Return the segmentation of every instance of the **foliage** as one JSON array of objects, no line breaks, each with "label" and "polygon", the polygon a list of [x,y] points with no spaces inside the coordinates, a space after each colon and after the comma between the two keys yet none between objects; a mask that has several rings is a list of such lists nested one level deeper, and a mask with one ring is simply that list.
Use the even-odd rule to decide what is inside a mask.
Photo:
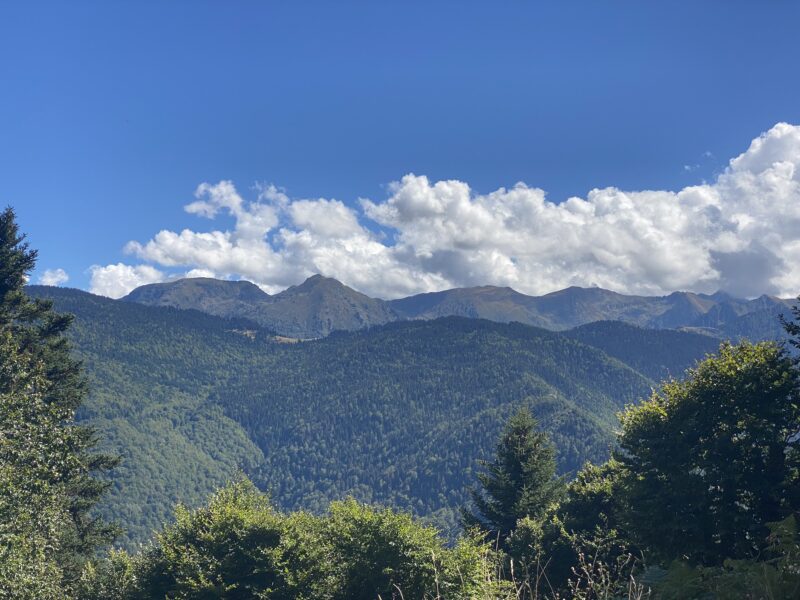
[{"label": "foliage", "polygon": [[625,529],[623,519],[626,509],[624,492],[621,488],[621,464],[613,458],[599,466],[588,463],[568,485],[564,498],[546,524],[542,545],[543,551],[548,557],[548,575],[553,585],[563,588],[568,580],[574,575],[573,570],[580,562],[581,556],[590,553],[594,562],[600,562],[605,566],[627,564],[630,557],[640,556],[641,552],[631,541],[629,533]]},{"label": "foliage", "polygon": [[718,355],[702,362],[683,382],[670,382],[643,404],[630,408],[623,414],[618,458],[624,469],[624,484],[627,503],[626,520],[636,539],[656,557],[667,560],[683,556],[691,564],[719,565],[726,559],[753,558],[758,552],[758,542],[768,534],[767,523],[785,518],[800,502],[800,455],[795,440],[800,427],[800,398],[797,393],[800,375],[785,352],[771,342],[754,345],[745,342],[735,347],[724,343]]},{"label": "foliage", "polygon": [[619,539],[614,530],[607,531],[597,530],[593,536],[575,536],[572,547],[576,554],[576,560],[572,569],[572,575],[567,582],[568,596],[574,600],[610,600],[623,597],[630,598],[649,598],[650,589],[636,580],[635,576],[642,568],[642,557],[625,550],[625,541]]},{"label": "foliage", "polygon": [[334,565],[334,598],[344,600],[369,600],[379,595],[383,598],[417,598],[467,598],[478,589],[481,561],[485,552],[480,544],[463,537],[455,548],[446,550],[435,529],[420,526],[407,514],[394,512],[388,509],[376,510],[351,500],[333,503],[328,516],[324,521],[325,537],[331,547]]},{"label": "foliage", "polygon": [[137,595],[148,598],[168,596],[179,598],[208,597],[232,598],[281,597],[295,597],[284,575],[284,558],[282,550],[283,519],[270,506],[265,496],[260,493],[247,481],[239,481],[215,493],[208,505],[194,511],[179,507],[176,514],[176,522],[158,535],[156,543],[144,552],[138,571]]},{"label": "foliage", "polygon": [[0,212],[0,535],[3,539],[0,573],[0,591],[10,597],[60,597],[68,593],[78,578],[84,562],[101,545],[113,537],[114,529],[90,513],[108,485],[94,477],[115,465],[115,459],[94,452],[96,440],[92,429],[74,424],[73,418],[87,391],[79,362],[72,359],[65,335],[72,318],[53,312],[51,302],[30,299],[25,293],[24,284],[35,263],[37,253],[29,249],[18,229],[12,209]]},{"label": "foliage", "polygon": [[497,539],[502,547],[521,518],[541,518],[549,508],[559,500],[564,481],[555,477],[555,465],[554,450],[545,433],[537,431],[538,424],[529,411],[521,410],[510,418],[497,444],[495,458],[490,462],[483,462],[485,472],[479,473],[477,478],[482,489],[472,489],[472,499],[475,511],[463,511],[463,520],[466,527],[476,527],[484,531],[488,539]]},{"label": "foliage", "polygon": [[759,558],[752,560],[725,560],[722,566],[708,567],[692,567],[684,562],[675,561],[657,586],[658,597],[664,600],[679,600],[685,598],[714,597],[735,600],[758,600],[766,598],[797,598],[800,594],[800,539],[798,535],[797,516],[791,515],[782,521],[767,524],[770,532]]},{"label": "foliage", "polygon": [[[669,383],[640,408],[629,408],[622,417],[621,448],[616,457],[601,465],[586,464],[562,494],[556,494],[555,454],[528,410],[513,414],[481,481],[488,494],[481,494],[473,518],[482,518],[485,530],[502,531],[502,552],[490,551],[484,538],[462,537],[450,548],[434,529],[420,525],[409,514],[368,507],[353,500],[332,503],[324,515],[279,512],[248,481],[239,481],[217,493],[205,507],[178,510],[176,523],[167,526],[153,544],[134,556],[119,552],[85,570],[81,598],[231,598],[246,597],[342,599],[347,598],[483,598],[487,600],[579,598],[698,598],[707,595],[736,598],[789,597],[796,592],[798,542],[794,518],[769,524],[765,507],[776,505],[788,515],[795,504],[795,454],[797,372],[793,361],[775,345],[738,345],[726,345],[688,374],[686,381]],[[737,527],[750,527],[746,536],[769,535],[767,548],[753,542],[753,553],[737,557],[712,545],[721,555],[712,561],[692,537],[655,544],[648,538],[664,519],[676,519],[667,509],[680,501],[685,509],[694,501],[701,507],[714,506],[711,518],[728,509],[725,519],[739,518]],[[736,473],[736,492],[750,494],[736,507],[713,505],[715,479],[706,504],[680,494],[699,492],[682,480],[700,475],[726,481]],[[347,359],[353,358],[351,342],[362,343],[372,335],[354,334],[325,340]],[[770,460],[773,437],[782,441],[784,479],[775,479]],[[302,352],[255,339],[243,342],[284,358]],[[709,513],[680,513],[687,531],[708,526]],[[656,563],[671,564],[668,570],[644,566],[642,548]],[[334,370],[339,367],[334,355],[320,354],[306,359],[315,362],[323,355]],[[725,533],[725,523],[710,521],[717,534]],[[402,338],[395,337],[392,357],[402,347]],[[492,529],[487,514],[507,529]],[[635,469],[645,464],[663,469],[659,472]],[[270,362],[279,380],[282,376],[278,362]],[[357,349],[374,356],[376,346]],[[195,384],[200,391],[206,384],[200,376]],[[730,441],[748,440],[730,450]],[[206,335],[219,335],[212,325]]]},{"label": "foliage", "polygon": [[566,495],[557,512],[566,529],[573,532],[592,532],[598,528],[620,530],[622,526],[620,515],[625,511],[624,496],[621,486],[622,466],[618,460],[612,458],[600,466],[588,462],[568,485]]},{"label": "foliage", "polygon": [[629,583],[628,578],[641,562],[641,552],[631,543],[627,534],[620,526],[620,516],[623,512],[619,481],[620,465],[613,459],[600,467],[588,463],[568,485],[560,503],[538,519],[525,518],[520,520],[508,541],[508,554],[516,566],[516,576],[526,587],[540,595],[547,593],[565,593],[572,586],[598,586],[600,580],[611,581],[620,589]]},{"label": "foliage", "polygon": [[[657,598],[789,598],[800,594],[800,542],[795,521],[798,503],[798,457],[796,443],[800,427],[799,374],[795,363],[780,347],[770,343],[754,345],[745,342],[735,346],[724,344],[717,355],[708,358],[689,373],[685,381],[668,383],[641,406],[631,407],[622,415],[621,448],[616,456],[602,466],[587,465],[569,485],[563,501],[547,516],[519,521],[508,543],[509,556],[516,562],[515,579],[531,598],[563,596],[573,598],[647,597],[650,587]],[[658,567],[644,568],[642,557],[669,567],[666,571]]]},{"label": "foliage", "polygon": [[405,597],[410,598],[471,598],[484,585],[481,576],[487,551],[478,542],[465,538],[452,548],[446,548],[436,531],[415,522],[409,515],[361,505],[352,500],[332,504],[326,516],[314,516],[307,513],[279,514],[248,480],[240,479],[218,491],[204,507],[191,511],[179,507],[175,523],[167,527],[149,547],[133,557],[120,552],[86,570],[81,595],[85,600],[98,599],[110,591],[112,599],[168,598],[246,598],[344,600]]},{"label": "foliage", "polygon": [[65,417],[62,409],[45,401],[42,391],[44,384],[44,370],[40,362],[32,361],[22,354],[9,332],[0,333],[0,375],[4,386],[0,397],[0,519],[0,598],[62,598],[61,583],[64,573],[58,558],[63,543],[62,538],[69,521],[68,503],[64,488],[53,476],[70,468],[74,457],[65,452],[69,434],[61,425]]},{"label": "foliage", "polygon": [[87,562],[77,586],[76,597],[82,600],[124,600],[131,597],[137,583],[137,575],[135,571],[135,559],[125,551],[112,549],[107,556],[100,560]]},{"label": "foliage", "polygon": [[785,332],[789,337],[789,343],[796,348],[800,350],[800,296],[797,297],[798,303],[793,306],[791,310],[791,317],[787,318],[783,315],[780,316],[780,320]]}]

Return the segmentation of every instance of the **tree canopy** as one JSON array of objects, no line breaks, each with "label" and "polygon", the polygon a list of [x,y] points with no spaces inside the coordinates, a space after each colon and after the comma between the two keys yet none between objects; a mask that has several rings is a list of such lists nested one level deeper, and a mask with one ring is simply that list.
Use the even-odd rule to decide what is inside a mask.
[{"label": "tree canopy", "polygon": [[51,302],[31,299],[24,293],[24,285],[36,262],[36,252],[28,247],[18,229],[13,210],[9,208],[0,213],[0,480],[0,534],[3,557],[0,589],[14,597],[60,597],[73,588],[85,562],[99,546],[112,539],[115,529],[98,518],[91,512],[109,484],[95,477],[115,465],[115,459],[93,451],[97,441],[91,428],[74,423],[75,413],[87,393],[80,364],[71,357],[69,345],[64,335],[72,318],[53,312]]},{"label": "tree canopy", "polygon": [[800,505],[800,449],[796,443],[800,427],[800,375],[783,349],[769,342],[755,345],[745,342],[738,345],[723,344],[717,356],[706,359],[682,381],[669,382],[644,403],[629,408],[623,415],[618,458],[625,470],[625,485],[628,496],[630,527],[640,541],[661,558],[683,556],[700,564],[718,564],[727,558],[743,558],[755,556],[768,533],[767,523],[783,519]]}]

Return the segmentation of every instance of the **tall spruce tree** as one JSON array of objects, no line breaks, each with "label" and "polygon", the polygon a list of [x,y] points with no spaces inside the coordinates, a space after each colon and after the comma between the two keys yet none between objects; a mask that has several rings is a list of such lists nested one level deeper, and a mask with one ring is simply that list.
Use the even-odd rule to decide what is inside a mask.
[{"label": "tall spruce tree", "polygon": [[483,463],[485,471],[477,476],[481,489],[473,489],[471,494],[475,510],[462,509],[462,525],[466,528],[477,528],[485,532],[488,539],[497,540],[502,547],[519,520],[526,517],[539,518],[559,499],[564,487],[563,479],[557,478],[554,448],[546,434],[539,431],[537,422],[528,409],[523,409],[511,417],[499,439],[494,460]]},{"label": "tall spruce tree", "polygon": [[[28,246],[19,230],[13,209],[7,208],[0,215],[0,335],[2,342],[0,390],[6,403],[0,438],[6,443],[0,456],[0,468],[14,475],[29,492],[31,505],[36,503],[38,493],[51,495],[63,514],[46,543],[61,573],[61,590],[69,590],[78,578],[84,562],[102,545],[113,540],[116,529],[95,515],[92,510],[110,484],[96,477],[117,465],[117,459],[95,451],[98,439],[92,428],[74,423],[75,413],[86,395],[87,387],[80,363],[70,356],[70,347],[65,335],[73,317],[54,313],[51,302],[31,299],[25,294],[24,285],[35,264],[37,253]],[[37,443],[20,450],[15,444],[29,423],[37,423]],[[10,410],[14,406],[25,406],[24,410]],[[0,518],[10,518],[11,513]]]}]

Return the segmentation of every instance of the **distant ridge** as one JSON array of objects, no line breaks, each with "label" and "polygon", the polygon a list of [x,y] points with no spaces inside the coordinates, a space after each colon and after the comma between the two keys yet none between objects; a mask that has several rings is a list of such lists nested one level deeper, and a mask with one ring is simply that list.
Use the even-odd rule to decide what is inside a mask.
[{"label": "distant ridge", "polygon": [[599,321],[619,321],[651,329],[686,329],[719,338],[781,339],[784,335],[777,316],[789,311],[794,301],[765,295],[753,300],[739,299],[722,292],[711,295],[681,292],[659,297],[626,295],[599,288],[572,287],[538,297],[525,295],[508,287],[484,286],[425,293],[388,301],[369,297],[332,278],[314,275],[302,283],[271,296],[250,282],[196,278],[143,286],[132,291],[124,300],[149,305],[193,309],[228,318],[246,318],[283,335],[305,339],[323,337],[337,330],[353,331],[398,320],[433,319],[448,316],[480,318],[503,323],[518,322],[554,330],[564,330]]},{"label": "distant ridge", "polygon": [[150,284],[139,287],[123,298],[123,300],[151,306],[165,306],[183,309],[193,309],[213,315],[229,318],[236,317],[254,319],[259,304],[269,300],[270,296],[253,283],[246,281],[226,281],[209,278],[187,278],[170,282]]},{"label": "distant ridge", "polygon": [[246,318],[282,335],[306,339],[324,337],[336,330],[356,330],[397,320],[397,316],[384,301],[371,298],[344,285],[335,279],[314,275],[301,284],[271,296],[248,281],[228,281],[205,278],[182,279],[170,282],[146,285],[132,291],[122,300],[153,306],[165,306],[199,310],[216,316]]}]

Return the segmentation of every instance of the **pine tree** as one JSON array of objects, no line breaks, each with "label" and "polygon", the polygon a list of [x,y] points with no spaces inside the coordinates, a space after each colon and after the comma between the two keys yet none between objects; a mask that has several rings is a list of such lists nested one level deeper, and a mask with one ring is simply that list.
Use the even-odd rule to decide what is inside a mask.
[{"label": "pine tree", "polygon": [[554,476],[556,467],[554,449],[546,434],[538,431],[537,422],[528,410],[521,410],[508,421],[496,447],[496,455],[493,461],[483,463],[485,471],[477,476],[481,489],[472,489],[473,511],[462,509],[462,525],[466,528],[476,527],[484,531],[489,539],[497,539],[502,546],[521,518],[540,518],[559,498],[563,489],[563,480]]},{"label": "pine tree", "polygon": [[[0,457],[0,468],[17,471],[18,476],[27,478],[32,495],[38,490],[57,494],[65,515],[55,533],[57,538],[47,541],[57,554],[55,559],[63,575],[61,588],[69,589],[77,579],[84,563],[99,546],[112,540],[117,529],[94,515],[92,511],[109,484],[97,478],[97,474],[108,471],[116,465],[116,459],[95,451],[98,439],[92,429],[74,422],[75,413],[88,392],[80,363],[70,356],[70,349],[65,333],[72,321],[71,316],[56,314],[50,301],[32,300],[25,294],[24,285],[36,262],[37,252],[29,248],[18,228],[13,210],[7,207],[0,215],[0,335],[3,341],[0,361],[3,371],[0,381],[0,393],[6,395],[9,406],[17,406],[20,395],[29,397],[28,405],[47,412],[47,419],[42,416],[38,446],[32,446],[29,453],[13,451],[13,443]],[[36,419],[22,411],[15,413],[7,409],[0,434],[6,442],[13,440],[15,431],[26,426],[20,419]],[[20,385],[24,373],[35,374],[35,384]],[[49,469],[37,469],[38,464],[51,464]]]}]

